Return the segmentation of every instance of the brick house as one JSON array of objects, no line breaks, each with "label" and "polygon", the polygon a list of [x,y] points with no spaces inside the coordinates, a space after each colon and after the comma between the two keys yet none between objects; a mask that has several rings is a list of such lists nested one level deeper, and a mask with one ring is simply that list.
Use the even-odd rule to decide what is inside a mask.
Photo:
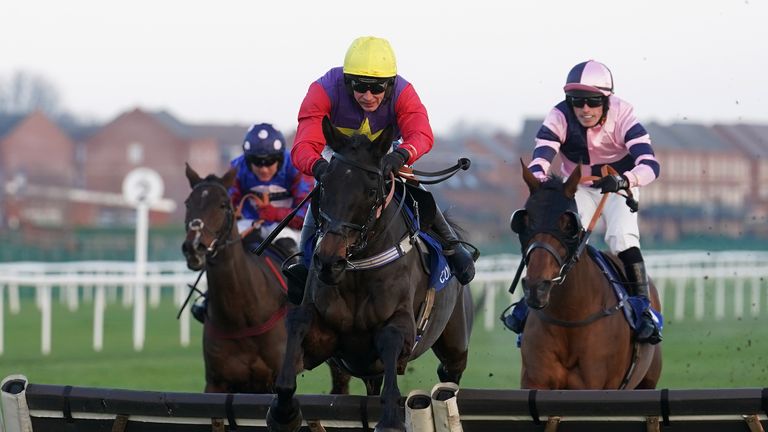
[{"label": "brick house", "polygon": [[73,184],[76,176],[75,161],[75,143],[66,133],[42,112],[36,111],[26,116],[16,115],[4,117],[0,125],[0,182],[7,186],[0,191],[1,201],[0,210],[3,226],[17,227],[24,221],[38,226],[55,227],[69,225],[74,207],[71,202],[52,194],[46,199],[25,199],[19,194],[5,193],[9,187],[14,191],[23,193],[26,188],[60,185],[68,186]]},{"label": "brick house", "polygon": [[475,243],[502,242],[510,240],[509,219],[511,213],[521,205],[520,191],[514,184],[513,175],[516,166],[519,172],[519,156],[516,149],[516,138],[501,134],[493,133],[480,129],[465,129],[451,134],[450,138],[437,136],[433,149],[416,163],[415,168],[425,171],[436,171],[454,165],[460,157],[468,157],[471,161],[470,170],[461,171],[444,183],[428,186],[428,190],[432,191],[439,206],[455,218],[470,235],[469,240]]},{"label": "brick house", "polygon": [[768,126],[764,125],[741,124],[729,125],[717,124],[712,128],[715,133],[739,149],[741,153],[747,157],[748,163],[747,173],[745,177],[746,191],[744,212],[745,216],[746,232],[757,234],[763,237],[768,237]]},{"label": "brick house", "polygon": [[[21,223],[32,226],[131,226],[134,218],[132,209],[112,206],[75,204],[64,199],[25,199],[5,193],[6,187],[19,186],[13,179],[24,179],[27,185],[66,187],[120,194],[124,177],[133,167],[144,166],[156,170],[164,180],[165,196],[175,201],[178,208],[171,214],[152,212],[151,221],[156,225],[180,223],[183,218],[183,201],[190,191],[184,173],[184,163],[189,162],[200,175],[224,173],[230,159],[239,154],[241,141],[249,125],[185,124],[166,112],[149,112],[136,108],[98,127],[82,128],[52,120],[38,112],[23,116],[0,116],[0,181],[7,186],[0,190],[0,222],[3,227]],[[674,241],[684,235],[714,233],[734,237],[749,235],[768,236],[768,126],[739,124],[707,126],[687,123],[666,124],[646,123],[662,166],[661,178],[641,191],[641,229],[646,240]],[[523,205],[528,193],[521,179],[520,159],[529,162],[541,119],[527,119],[519,136],[511,136],[476,128],[455,130],[448,136],[437,136],[434,148],[416,164],[420,170],[439,170],[454,164],[459,157],[470,157],[473,167],[442,184],[429,186],[441,208],[448,209],[471,234],[471,241],[479,243],[514,240],[508,226],[510,213]],[[291,144],[294,131],[284,131]],[[556,157],[552,167],[561,165]]]},{"label": "brick house", "polygon": [[[82,162],[84,185],[88,190],[121,193],[123,178],[133,169],[140,166],[151,168],[159,173],[164,183],[164,196],[176,202],[176,210],[172,213],[150,212],[151,223],[161,224],[183,220],[183,202],[189,192],[189,186],[184,173],[186,161],[201,174],[220,173],[225,169],[220,152],[220,144],[216,137],[199,135],[166,113],[152,114],[137,108],[121,115],[101,128],[83,143],[85,156]],[[133,210],[124,208],[90,205],[81,207],[79,222],[98,225],[129,224],[133,217]]]}]

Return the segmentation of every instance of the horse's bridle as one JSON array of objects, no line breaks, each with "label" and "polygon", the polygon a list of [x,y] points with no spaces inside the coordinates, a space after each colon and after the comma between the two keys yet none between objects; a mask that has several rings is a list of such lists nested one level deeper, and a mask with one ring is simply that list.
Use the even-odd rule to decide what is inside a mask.
[{"label": "horse's bridle", "polygon": [[[226,240],[234,224],[234,209],[230,201],[228,205],[225,211],[225,216],[226,222],[223,228],[218,231],[213,231],[207,228],[203,220],[199,218],[191,219],[186,225],[187,234],[191,231],[195,233],[195,237],[192,241],[193,249],[197,249],[202,243],[206,250],[206,256],[213,259],[219,251],[232,244],[239,242],[239,238],[231,240]],[[219,183],[207,181],[203,181],[193,187],[193,191],[204,186],[213,186],[222,189],[227,197],[229,197],[227,189]],[[203,231],[211,234],[214,238],[209,245],[203,244],[201,239]]]},{"label": "horse's bridle", "polygon": [[[555,260],[560,268],[557,276],[550,281],[554,284],[562,284],[565,280],[566,276],[577,260],[581,242],[584,237],[584,230],[581,226],[579,215],[570,210],[565,213],[571,213],[571,217],[577,222],[579,226],[576,234],[572,236],[568,236],[557,228],[547,228],[538,230],[535,232],[528,230],[520,223],[520,219],[527,213],[527,209],[520,209],[515,212],[512,217],[512,223],[513,231],[520,235],[521,245],[528,245],[523,255],[523,263],[527,266],[533,251],[537,249],[543,249],[549,253]],[[551,244],[541,241],[529,241],[539,233],[546,233],[554,237],[566,249],[566,255],[562,256]]]},{"label": "horse's bridle", "polygon": [[385,186],[385,177],[380,168],[372,165],[362,163],[348,158],[334,151],[333,158],[341,162],[377,175],[378,179],[375,198],[370,210],[368,216],[363,224],[358,224],[346,221],[340,221],[327,214],[319,205],[320,200],[324,194],[324,189],[322,181],[318,184],[319,192],[315,197],[315,201],[313,204],[317,210],[319,218],[319,229],[321,236],[331,232],[344,237],[346,242],[347,238],[343,232],[343,228],[351,229],[360,233],[358,241],[352,244],[346,243],[346,257],[347,259],[364,249],[367,245],[371,228],[379,217],[390,201],[394,191],[394,182],[388,195],[384,194]]}]

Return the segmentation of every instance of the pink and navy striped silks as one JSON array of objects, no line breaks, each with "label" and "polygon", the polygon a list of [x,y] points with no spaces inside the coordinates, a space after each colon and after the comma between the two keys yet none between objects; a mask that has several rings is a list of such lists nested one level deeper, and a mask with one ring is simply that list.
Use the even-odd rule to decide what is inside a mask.
[{"label": "pink and navy striped silks", "polygon": [[551,162],[557,154],[561,153],[563,163],[561,169],[562,175],[568,176],[579,163],[584,164],[583,176],[600,176],[601,166],[608,164],[627,177],[631,187],[648,185],[659,176],[660,166],[655,156],[648,132],[636,119],[632,105],[612,94],[609,98],[609,107],[604,124],[590,128],[586,128],[580,124],[570,106],[564,100],[555,106],[548,114],[536,136],[536,144],[529,168],[538,178],[543,178],[549,170]]}]

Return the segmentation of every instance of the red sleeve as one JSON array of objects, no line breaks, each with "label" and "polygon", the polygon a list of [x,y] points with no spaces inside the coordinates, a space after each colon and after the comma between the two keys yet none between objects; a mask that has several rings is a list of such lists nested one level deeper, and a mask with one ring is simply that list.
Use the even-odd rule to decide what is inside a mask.
[{"label": "red sleeve", "polygon": [[331,105],[330,99],[324,89],[318,82],[314,82],[310,86],[300,108],[298,116],[298,125],[294,144],[291,150],[291,159],[298,170],[307,175],[312,175],[312,168],[315,162],[321,158],[321,153],[325,145],[325,139],[322,130],[322,120],[324,116],[330,115]]},{"label": "red sleeve", "polygon": [[271,205],[267,205],[269,206],[258,208],[259,218],[267,222],[280,222],[294,209],[286,207],[275,207]]},{"label": "red sleeve", "polygon": [[[267,222],[280,222],[294,209],[288,208],[279,208],[271,205],[259,209],[259,217]],[[287,227],[297,230],[301,230],[304,222],[304,215],[299,214],[295,215],[287,225]]]},{"label": "red sleeve", "polygon": [[395,105],[395,113],[397,117],[397,123],[400,129],[402,136],[402,144],[398,147],[409,151],[410,157],[407,163],[412,164],[422,156],[431,150],[434,140],[433,133],[429,121],[426,109],[422,103],[413,86],[410,83],[401,93]]}]

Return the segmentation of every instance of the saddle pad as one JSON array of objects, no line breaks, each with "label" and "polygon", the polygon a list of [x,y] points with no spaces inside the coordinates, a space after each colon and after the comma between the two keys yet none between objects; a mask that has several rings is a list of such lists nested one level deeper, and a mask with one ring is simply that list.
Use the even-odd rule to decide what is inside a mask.
[{"label": "saddle pad", "polygon": [[613,289],[616,296],[619,301],[626,300],[632,309],[622,308],[626,319],[633,331],[638,328],[640,317],[643,311],[650,310],[654,320],[657,323],[660,333],[663,329],[663,317],[660,312],[651,307],[648,299],[641,297],[633,296],[629,296],[622,282],[624,280],[616,270],[609,257],[603,252],[598,250],[591,245],[587,245],[587,249],[590,255],[601,270],[606,276]]},{"label": "saddle pad", "polygon": [[439,292],[442,289],[447,285],[453,275],[452,274],[446,258],[442,252],[443,250],[441,244],[429,234],[421,231],[417,234],[427,247],[429,252],[429,265],[430,273],[429,286]]},{"label": "saddle pad", "polygon": [[429,272],[430,276],[429,285],[437,291],[439,291],[447,285],[451,277],[453,276],[444,254],[442,246],[439,241],[430,234],[421,230],[420,223],[415,216],[410,206],[411,202],[407,201],[403,209],[410,226],[415,228],[419,237],[427,247],[429,258]]}]

